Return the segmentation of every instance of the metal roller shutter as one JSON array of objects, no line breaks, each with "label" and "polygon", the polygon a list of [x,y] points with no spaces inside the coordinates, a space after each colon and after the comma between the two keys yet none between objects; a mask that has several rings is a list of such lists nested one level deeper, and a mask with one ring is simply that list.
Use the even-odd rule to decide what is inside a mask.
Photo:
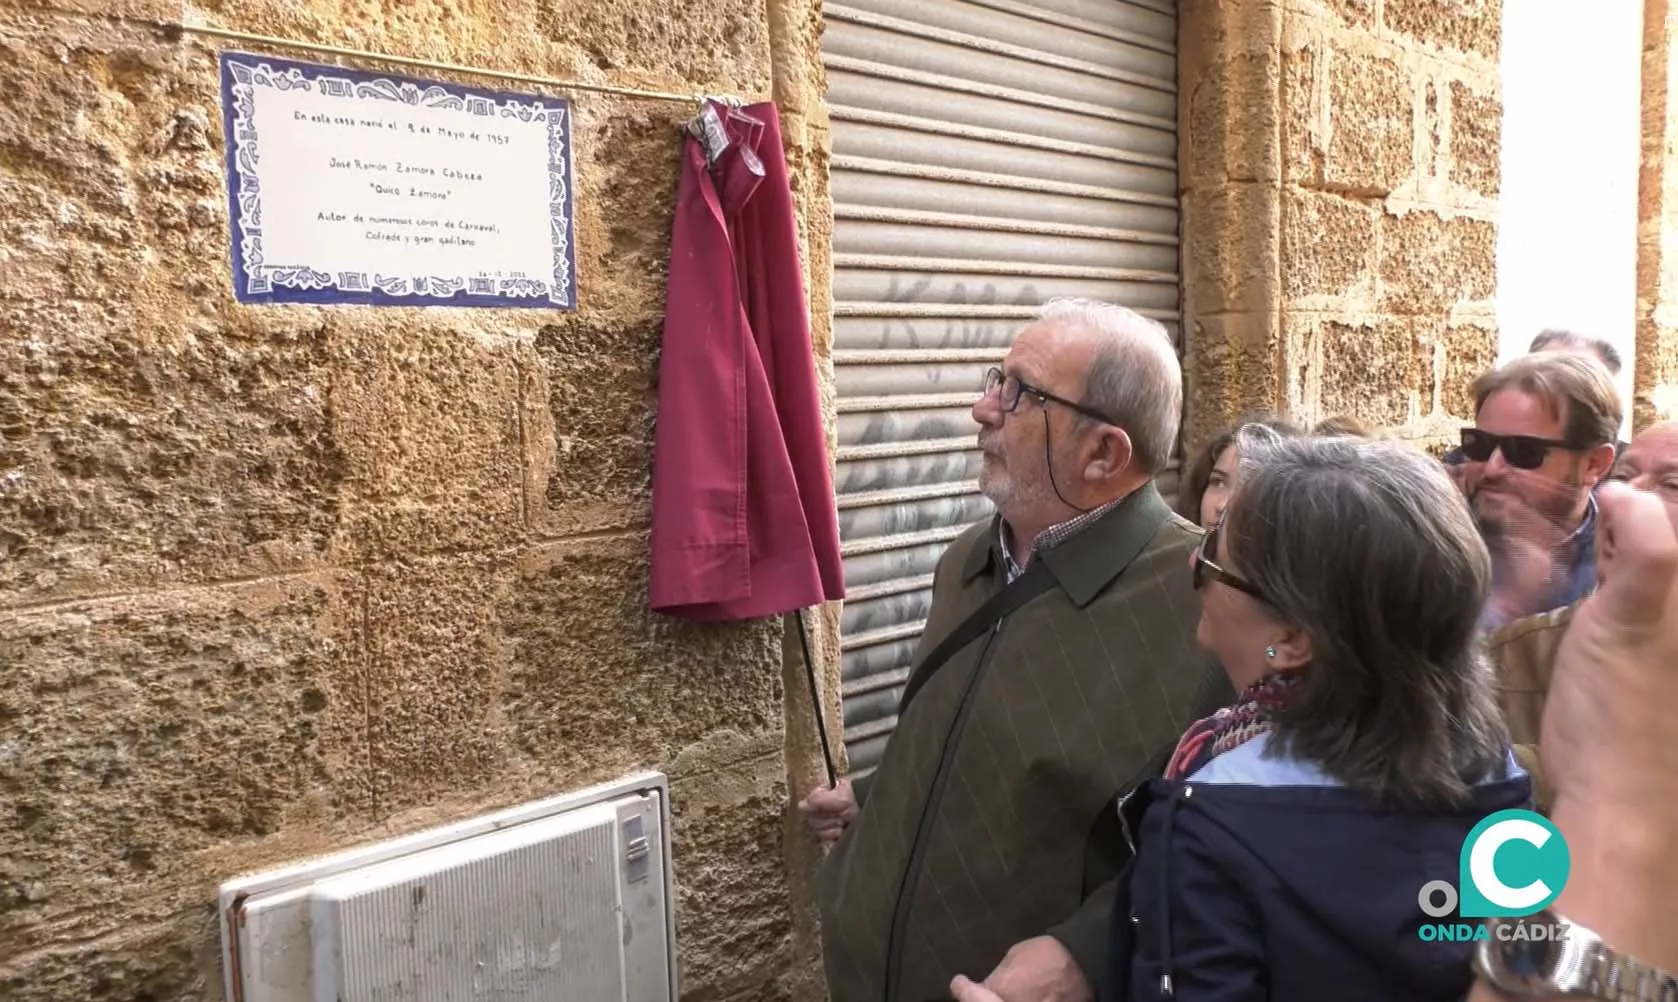
[{"label": "metal roller shutter", "polygon": [[949,541],[991,509],[977,490],[976,426],[969,415],[984,369],[1000,360],[1013,333],[1049,297],[1086,296],[1122,303],[1167,323],[1177,337],[1179,314],[1175,14],[1170,0],[829,0],[823,44],[833,135],[835,365],[838,395],[838,493],[848,595],[841,627],[845,738],[854,775],[872,770],[885,746],[928,606],[934,565]]}]

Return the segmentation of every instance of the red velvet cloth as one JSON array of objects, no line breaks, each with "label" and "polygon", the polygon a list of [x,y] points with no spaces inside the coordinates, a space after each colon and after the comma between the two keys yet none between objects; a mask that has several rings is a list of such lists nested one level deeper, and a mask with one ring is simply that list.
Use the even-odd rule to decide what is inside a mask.
[{"label": "red velvet cloth", "polygon": [[739,620],[774,615],[843,598],[844,587],[833,485],[820,411],[795,219],[776,108],[767,102],[740,109],[762,126],[742,122],[726,106],[709,105],[723,129],[712,133],[715,166],[708,161],[706,141],[685,133],[670,258],[654,449],[649,604],[657,612],[694,620]]}]

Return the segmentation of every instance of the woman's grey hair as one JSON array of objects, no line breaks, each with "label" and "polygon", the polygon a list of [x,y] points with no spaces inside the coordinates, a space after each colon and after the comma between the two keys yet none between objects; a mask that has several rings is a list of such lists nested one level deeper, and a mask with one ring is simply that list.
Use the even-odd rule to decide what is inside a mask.
[{"label": "woman's grey hair", "polygon": [[1402,443],[1341,438],[1285,438],[1262,426],[1245,426],[1237,435],[1242,480],[1224,518],[1223,533],[1239,572],[1266,596],[1273,616],[1309,635],[1313,656],[1295,701],[1276,718],[1277,751],[1318,764],[1341,781],[1391,801],[1428,804],[1460,804],[1476,782],[1501,775],[1509,744],[1490,670],[1478,654],[1477,627],[1491,583],[1491,560],[1462,495],[1436,461]]},{"label": "woman's grey hair", "polygon": [[1183,404],[1181,366],[1169,333],[1161,324],[1125,307],[1089,299],[1061,298],[1048,301],[1040,310],[1039,322],[1075,325],[1098,335],[1100,340],[1089,370],[1082,403],[1107,417],[1130,437],[1137,468],[1151,475],[1164,469],[1176,450]]}]

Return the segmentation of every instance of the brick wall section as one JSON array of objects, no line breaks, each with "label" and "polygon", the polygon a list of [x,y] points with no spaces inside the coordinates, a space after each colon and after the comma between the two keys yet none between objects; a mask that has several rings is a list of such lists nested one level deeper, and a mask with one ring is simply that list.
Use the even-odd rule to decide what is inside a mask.
[{"label": "brick wall section", "polygon": [[1638,224],[1636,341],[1632,422],[1637,430],[1657,421],[1678,419],[1678,248],[1678,171],[1672,166],[1678,153],[1678,56],[1674,41],[1673,9],[1668,0],[1646,0],[1644,11],[1644,39],[1642,59],[1641,154],[1638,201]]},{"label": "brick wall section", "polygon": [[1501,9],[1498,0],[1465,3],[1442,0],[1184,0],[1180,47],[1186,303],[1188,318],[1188,446],[1192,448],[1248,409],[1283,409],[1308,420],[1343,412],[1422,443],[1437,445],[1471,410],[1465,388],[1496,356],[1495,257],[1501,103],[1497,68]]},{"label": "brick wall section", "polygon": [[[585,94],[574,101],[581,307],[577,312],[244,308],[232,302],[216,64],[211,44],[169,40],[150,25],[184,10],[171,0],[0,0],[0,525],[0,997],[10,1002],[182,1002],[221,998],[213,889],[228,876],[525,801],[647,766],[674,778],[680,929],[688,1000],[791,999],[818,993],[802,877],[811,860],[786,856],[789,780],[802,788],[817,772],[808,725],[789,725],[787,704],[808,698],[785,684],[779,623],[693,628],[645,612],[647,469],[680,122],[694,107]],[[210,5],[220,26],[455,62],[668,90],[798,98],[810,75],[771,70],[774,59],[817,60],[814,4],[785,0],[777,39],[755,0],[411,0],[397,5],[229,0]],[[825,252],[824,135],[800,115],[794,157],[806,234]]]}]

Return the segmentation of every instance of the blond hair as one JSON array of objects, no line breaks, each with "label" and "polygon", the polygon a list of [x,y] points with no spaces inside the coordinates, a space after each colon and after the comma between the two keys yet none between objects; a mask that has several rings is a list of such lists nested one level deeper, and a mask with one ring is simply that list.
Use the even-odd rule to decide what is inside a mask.
[{"label": "blond hair", "polygon": [[1354,417],[1347,415],[1335,415],[1322,420],[1311,430],[1314,437],[1345,437],[1368,438],[1372,436],[1366,425]]},{"label": "blond hair", "polygon": [[1622,421],[1621,403],[1607,367],[1593,355],[1559,352],[1540,352],[1519,357],[1482,375],[1472,386],[1477,415],[1492,394],[1507,389],[1519,390],[1539,399],[1563,425],[1563,438],[1572,448],[1585,449],[1616,442]]}]

